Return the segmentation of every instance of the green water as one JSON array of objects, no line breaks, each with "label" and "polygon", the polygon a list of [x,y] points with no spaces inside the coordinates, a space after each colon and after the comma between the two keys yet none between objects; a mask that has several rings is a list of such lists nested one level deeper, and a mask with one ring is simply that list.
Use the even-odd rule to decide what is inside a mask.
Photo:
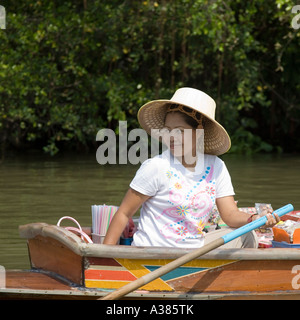
[{"label": "green water", "polygon": [[[127,189],[130,182],[139,166],[127,165],[110,165],[102,166],[98,164],[94,155],[72,156],[62,156],[50,159],[43,156],[31,156],[6,159],[0,166],[0,264],[8,269],[23,268],[29,268],[29,263],[26,244],[26,240],[20,238],[18,232],[18,225],[34,222],[46,222],[55,225],[61,216],[68,215],[76,219],[84,226],[91,226],[91,205],[104,203],[118,205]],[[289,203],[293,204],[295,208],[300,210],[300,155],[258,155],[251,157],[230,155],[226,155],[221,158],[225,161],[231,175],[239,206],[253,206],[255,202],[271,203],[274,209]]]}]

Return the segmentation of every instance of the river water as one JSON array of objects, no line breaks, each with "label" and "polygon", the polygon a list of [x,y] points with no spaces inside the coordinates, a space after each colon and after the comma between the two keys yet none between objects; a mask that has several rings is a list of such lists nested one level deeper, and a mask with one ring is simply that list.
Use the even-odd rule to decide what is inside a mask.
[{"label": "river water", "polygon": [[[20,238],[18,232],[18,225],[36,222],[44,222],[52,224],[56,224],[59,218],[65,215],[71,216],[78,220],[82,226],[91,226],[91,204],[110,204],[119,205],[139,165],[98,165],[95,155],[73,155],[50,158],[42,155],[32,155],[6,159],[0,166],[0,264],[8,269],[29,268],[28,254],[25,240]],[[256,155],[252,156],[234,155],[229,154],[222,157],[226,164],[231,175],[239,206],[254,206],[254,202],[271,203],[274,209],[289,203],[293,204],[296,210],[300,210],[300,155]]]}]

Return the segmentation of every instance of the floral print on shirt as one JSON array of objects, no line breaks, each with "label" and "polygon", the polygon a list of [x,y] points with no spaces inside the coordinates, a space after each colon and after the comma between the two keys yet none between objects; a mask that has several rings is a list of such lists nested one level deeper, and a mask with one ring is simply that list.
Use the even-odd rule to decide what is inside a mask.
[{"label": "floral print on shirt", "polygon": [[169,197],[168,201],[170,206],[162,212],[162,216],[169,221],[161,228],[160,233],[166,238],[173,238],[177,242],[182,242],[188,239],[198,238],[198,237],[203,235],[204,224],[206,223],[215,204],[215,197],[216,191],[215,186],[215,182],[212,178],[213,172],[213,166],[208,166],[202,176],[191,184],[187,180],[181,173],[170,170],[166,171],[166,175],[169,180]]}]

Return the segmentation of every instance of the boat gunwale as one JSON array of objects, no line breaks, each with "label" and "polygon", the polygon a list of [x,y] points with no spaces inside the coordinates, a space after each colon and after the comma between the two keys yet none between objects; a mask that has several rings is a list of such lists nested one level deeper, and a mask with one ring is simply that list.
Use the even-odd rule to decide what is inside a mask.
[{"label": "boat gunwale", "polygon": [[[81,240],[78,236],[62,227],[51,225],[44,223],[32,223],[19,226],[19,233],[22,238],[28,239],[32,239],[38,236],[53,238],[61,243],[80,256],[87,257],[113,258],[128,259],[176,259],[194,250],[194,249],[159,247],[138,247],[119,245],[89,244]],[[294,248],[262,248],[258,249],[250,248],[218,248],[198,258],[202,260],[279,260],[300,260],[300,249]]]}]

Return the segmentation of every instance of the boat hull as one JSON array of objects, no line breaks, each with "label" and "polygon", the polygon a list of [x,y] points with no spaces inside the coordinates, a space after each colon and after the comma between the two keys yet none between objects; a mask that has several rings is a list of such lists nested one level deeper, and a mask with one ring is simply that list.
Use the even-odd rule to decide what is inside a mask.
[{"label": "boat hull", "polygon": [[[7,274],[7,287],[0,290],[0,297],[12,295],[22,298],[27,296],[31,298],[94,299],[99,298],[152,271],[191,251],[187,249],[163,248],[147,248],[124,246],[113,246],[93,244],[87,244],[71,232],[60,227],[43,224],[31,224],[19,227],[21,236],[27,239],[30,259],[32,270],[27,272],[28,280],[23,280],[22,288],[18,287],[18,281],[9,280],[18,277],[18,272]],[[149,283],[124,297],[124,299],[284,299],[300,299],[300,249],[225,249],[219,248],[180,267]],[[52,284],[47,285],[40,281],[40,287],[33,283],[38,276],[49,280]],[[20,271],[20,277],[27,278]]]}]

